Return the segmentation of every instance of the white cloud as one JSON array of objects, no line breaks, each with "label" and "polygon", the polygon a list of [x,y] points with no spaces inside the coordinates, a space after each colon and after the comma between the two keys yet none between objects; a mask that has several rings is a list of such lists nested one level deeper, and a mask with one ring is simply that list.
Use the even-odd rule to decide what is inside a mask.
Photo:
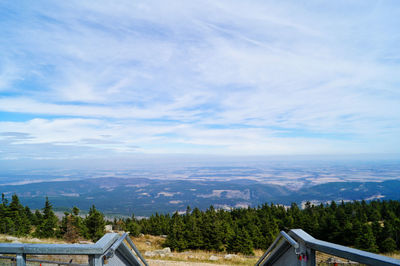
[{"label": "white cloud", "polygon": [[[73,1],[56,3],[44,1],[27,6],[8,4],[7,9],[20,11],[23,15],[5,15],[0,25],[0,35],[3,41],[0,45],[0,111],[6,114],[0,122],[1,130],[30,134],[33,138],[13,142],[6,145],[55,143],[93,149],[103,149],[119,152],[169,152],[259,154],[389,152],[398,150],[398,139],[400,116],[400,82],[397,44],[400,40],[398,6],[386,4],[334,2],[322,7],[317,1],[308,3],[247,1],[207,1],[89,2]],[[19,113],[23,121],[12,122],[7,114]]]}]

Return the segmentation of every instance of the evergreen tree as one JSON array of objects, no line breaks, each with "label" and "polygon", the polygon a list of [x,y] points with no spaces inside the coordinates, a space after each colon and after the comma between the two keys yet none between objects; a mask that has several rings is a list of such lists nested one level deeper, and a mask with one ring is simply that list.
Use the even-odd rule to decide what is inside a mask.
[{"label": "evergreen tree", "polygon": [[80,210],[76,207],[73,207],[72,212],[73,213],[66,212],[64,213],[64,217],[62,219],[60,229],[60,237],[62,237],[66,240],[70,242],[77,242],[78,240],[86,235],[86,228],[84,224],[83,225],[83,220],[79,215]]},{"label": "evergreen tree", "polygon": [[10,233],[11,228],[14,228],[14,225],[12,219],[10,218],[8,205],[8,201],[5,197],[4,193],[2,193],[2,203],[0,206],[0,231],[2,234],[6,234]]},{"label": "evergreen tree", "polygon": [[377,248],[376,242],[371,226],[368,224],[364,224],[361,229],[361,232],[357,238],[356,237],[355,243],[356,247],[363,250],[371,252],[378,252],[378,246]]},{"label": "evergreen tree", "polygon": [[80,209],[75,206],[74,206],[72,210],[72,214],[74,218],[74,225],[77,229],[80,237],[84,237],[88,235],[88,230],[85,223],[83,218],[80,215]]},{"label": "evergreen tree", "polygon": [[392,250],[395,243],[398,249],[400,232],[400,205],[398,201],[381,202],[376,200],[371,202],[342,202],[338,205],[335,201],[325,205],[321,204],[316,207],[307,202],[305,209],[301,210],[295,203],[286,209],[282,205],[264,204],[259,208],[236,209],[229,211],[220,210],[216,211],[212,206],[203,212],[196,208],[192,212],[189,207],[184,215],[175,214],[172,219],[167,215],[156,214],[149,219],[143,219],[139,222],[143,232],[159,232],[166,220],[170,225],[167,231],[168,236],[166,244],[177,250],[190,249],[221,250],[225,249],[231,251],[246,253],[246,251],[238,251],[240,246],[248,246],[248,244],[240,244],[245,237],[250,241],[253,248],[266,249],[276,237],[280,230],[289,230],[293,227],[303,228],[317,238],[349,246],[355,246],[372,252]]},{"label": "evergreen tree", "polygon": [[74,243],[78,241],[79,237],[79,228],[77,228],[75,219],[77,218],[75,216],[71,214],[67,214],[65,217],[65,231],[63,235],[63,237],[66,241]]},{"label": "evergreen tree", "polygon": [[397,246],[396,247],[396,243],[394,239],[390,237],[388,237],[380,243],[380,251],[384,253],[390,253],[395,251]]},{"label": "evergreen tree", "polygon": [[169,233],[165,242],[165,246],[169,247],[173,250],[181,251],[186,249],[188,245],[185,235],[187,235],[187,232],[184,232],[184,225],[182,217],[178,213],[176,211],[172,217],[170,229],[170,233]]},{"label": "evergreen tree", "polygon": [[87,236],[94,241],[98,240],[104,235],[105,231],[105,224],[104,215],[96,209],[94,205],[90,208],[88,215],[85,220],[85,224],[87,228]]},{"label": "evergreen tree", "polygon": [[[114,226],[130,231],[131,235],[137,236],[140,232],[158,235],[163,234],[168,234],[165,244],[176,250],[195,249],[202,249],[218,251],[224,250],[246,254],[251,254],[253,248],[266,249],[276,237],[280,230],[288,230],[294,227],[301,227],[317,238],[374,252],[390,252],[400,248],[400,201],[342,202],[338,205],[334,201],[330,204],[314,206],[308,203],[302,211],[295,203],[286,209],[282,205],[266,204],[256,208],[234,209],[230,211],[215,210],[212,206],[205,211],[201,211],[196,207],[192,212],[189,206],[184,216],[176,213],[172,216],[157,213],[146,219],[136,220],[133,215],[131,219],[115,219]],[[36,210],[34,215],[28,207],[21,204],[17,195],[13,195],[9,204],[3,193],[0,208],[0,233],[19,235],[26,235],[30,233],[31,225],[37,226],[34,235],[40,237],[48,237],[61,236],[68,240],[73,242],[82,237],[87,237],[97,241],[104,233],[104,227],[105,223],[103,214],[92,206],[87,217],[83,220],[79,215],[79,209],[74,207],[71,213],[65,213],[59,230],[58,221],[47,198],[42,212]]]},{"label": "evergreen tree", "polygon": [[[394,228],[393,232],[394,236],[393,238],[396,242],[398,250],[399,248],[400,250],[400,218],[395,218],[393,222]],[[400,209],[399,207],[398,213],[400,213]]]},{"label": "evergreen tree", "polygon": [[79,216],[80,210],[78,207],[74,206],[72,209],[72,214],[76,216]]},{"label": "evergreen tree", "polygon": [[43,209],[43,216],[41,220],[39,225],[37,227],[35,233],[36,236],[42,238],[51,238],[56,236],[56,233],[58,220],[52,209],[52,206],[48,199],[48,197],[46,197],[45,205]]},{"label": "evergreen tree", "polygon": [[128,231],[131,236],[138,237],[141,232],[141,227],[138,222],[135,218],[135,217],[132,213],[132,215],[131,219],[128,218],[125,222],[125,230]]},{"label": "evergreen tree", "polygon": [[227,252],[241,253],[245,255],[254,255],[253,248],[253,244],[250,238],[250,236],[244,228],[240,228],[237,226],[235,226],[234,231],[234,233],[229,240],[226,248]]},{"label": "evergreen tree", "polygon": [[200,210],[197,208],[195,208],[192,213],[193,214],[188,214],[189,216],[186,222],[185,233],[185,237],[187,240],[189,249],[202,249],[204,244],[203,241],[203,237],[201,229],[202,219]]},{"label": "evergreen tree", "polygon": [[18,197],[15,193],[12,197],[12,200],[8,207],[8,215],[13,222],[11,227],[9,229],[9,233],[14,235],[21,236],[26,235],[30,233],[31,225],[28,217],[24,207],[20,202]]},{"label": "evergreen tree", "polygon": [[202,221],[201,230],[203,234],[203,237],[204,247],[206,250],[221,251],[223,250],[223,229],[221,225],[222,221],[216,219],[216,212],[213,206],[209,206],[211,207],[205,212],[204,217]]},{"label": "evergreen tree", "polygon": [[126,230],[130,232],[129,233],[131,236],[138,237],[141,231],[141,228],[139,224],[135,221],[130,221],[126,226]]},{"label": "evergreen tree", "polygon": [[33,221],[34,216],[29,207],[27,206],[25,206],[24,210],[26,218],[27,218],[30,224],[32,224],[32,219]]},{"label": "evergreen tree", "polygon": [[40,225],[43,220],[43,216],[41,212],[39,211],[41,210],[35,210],[35,212],[32,217],[32,221],[31,219],[32,225],[33,225],[37,226]]}]

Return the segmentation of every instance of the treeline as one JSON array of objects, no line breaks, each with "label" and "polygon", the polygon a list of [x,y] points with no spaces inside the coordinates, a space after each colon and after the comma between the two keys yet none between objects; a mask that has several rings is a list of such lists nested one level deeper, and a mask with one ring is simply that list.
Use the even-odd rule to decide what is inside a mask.
[{"label": "treeline", "polygon": [[[302,210],[295,203],[289,207],[271,204],[264,204],[256,208],[233,209],[228,211],[220,209],[216,210],[213,206],[203,212],[197,208],[191,210],[189,206],[184,214],[155,214],[148,218],[136,219],[133,214],[131,218],[114,219],[113,226],[115,230],[129,231],[132,236],[137,236],[141,233],[155,235],[167,235],[164,245],[178,251],[190,249],[194,250],[198,249],[214,251],[223,251],[247,254],[253,254],[253,249],[267,249],[278,234],[280,230],[289,230],[295,228],[301,228],[316,238],[373,252],[390,252],[400,249],[400,201],[381,201],[362,202],[349,202],[338,204],[333,201],[329,204],[312,205],[309,201]],[[85,217],[80,216],[80,210],[75,207],[69,212],[65,212],[63,217],[59,220],[54,213],[51,204],[47,197],[42,210],[37,210],[33,213],[28,207],[21,204],[17,195],[13,195],[10,203],[2,194],[2,201],[0,205],[0,233],[21,236],[29,235],[41,238],[63,238],[69,241],[74,242],[83,239],[90,239],[96,241],[103,236],[106,222],[103,214],[93,206]]]},{"label": "treeline", "polygon": [[63,238],[71,242],[75,242],[84,239],[89,239],[96,241],[104,235],[105,222],[104,215],[93,206],[86,217],[82,218],[79,214],[80,210],[76,207],[72,208],[72,212],[65,212],[63,218],[59,220],[54,212],[51,204],[47,197],[42,211],[37,210],[33,213],[28,206],[23,206],[20,202],[18,196],[14,194],[10,202],[2,195],[2,201],[0,205],[0,233],[18,236],[31,236],[41,238]]},{"label": "treeline", "polygon": [[316,238],[347,246],[351,246],[371,252],[391,252],[400,248],[400,202],[394,201],[349,202],[338,204],[333,201],[329,204],[313,206],[309,201],[302,210],[296,204],[286,207],[281,205],[267,204],[254,208],[223,210],[216,210],[212,206],[204,212],[196,208],[192,211],[189,206],[185,214],[161,215],[157,213],[148,218],[139,220],[134,218],[122,219],[113,222],[115,226],[128,231],[133,235],[143,234],[162,235],[167,235],[165,245],[179,251],[190,249],[200,249],[218,251],[237,252],[245,254],[253,254],[253,249],[267,249],[277,235],[280,230],[289,230],[295,228],[301,228]]}]

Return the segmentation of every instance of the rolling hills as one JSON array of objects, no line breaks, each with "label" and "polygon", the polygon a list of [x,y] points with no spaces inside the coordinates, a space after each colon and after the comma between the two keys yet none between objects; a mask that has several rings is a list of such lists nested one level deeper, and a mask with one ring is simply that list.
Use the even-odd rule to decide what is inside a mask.
[{"label": "rolling hills", "polygon": [[52,182],[45,182],[17,185],[0,185],[0,192],[9,198],[15,192],[20,198],[22,203],[27,205],[34,209],[42,208],[46,195],[57,209],[69,208],[76,206],[86,211],[93,204],[105,213],[111,215],[129,215],[133,213],[138,216],[147,216],[156,212],[163,213],[168,213],[176,211],[184,211],[187,205],[204,209],[213,204],[216,208],[225,208],[225,209],[259,205],[266,202],[288,205],[293,202],[300,204],[309,201],[316,203],[338,200],[400,199],[400,180],[388,180],[381,182],[333,182],[309,186],[304,186],[296,190],[290,189],[286,186],[274,185],[246,179],[239,179],[227,181],[205,180],[165,180],[141,178],[120,178],[108,177],[79,180]]}]

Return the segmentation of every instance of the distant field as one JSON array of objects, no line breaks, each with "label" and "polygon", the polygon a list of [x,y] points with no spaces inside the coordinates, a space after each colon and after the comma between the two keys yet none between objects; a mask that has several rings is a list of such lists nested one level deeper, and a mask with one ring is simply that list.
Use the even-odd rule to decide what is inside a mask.
[{"label": "distant field", "polygon": [[226,181],[205,180],[201,181],[191,180],[160,180],[141,178],[113,178],[109,177],[71,181],[44,182],[19,185],[6,185],[0,186],[0,192],[10,199],[15,192],[24,205],[28,205],[32,209],[42,209],[46,196],[48,196],[55,209],[62,212],[76,206],[84,211],[89,209],[93,204],[107,216],[130,216],[134,213],[136,217],[149,216],[156,213],[163,213],[184,212],[187,206],[205,209],[212,205],[218,209],[244,208],[248,206],[254,207],[266,203],[289,205],[295,201],[299,206],[310,200],[314,204],[324,203],[332,201],[342,201],[385,199],[400,200],[400,180],[388,180],[381,182],[334,182],[302,187],[297,190],[292,190],[285,186],[268,184],[248,179],[241,179]]},{"label": "distant field", "polygon": [[287,161],[237,162],[229,166],[222,163],[208,163],[213,166],[164,165],[147,168],[124,170],[80,170],[58,169],[22,171],[12,170],[0,172],[0,193],[4,193],[7,199],[15,192],[24,204],[33,209],[39,209],[43,207],[45,196],[49,197],[55,209],[62,212],[76,206],[85,212],[93,205],[109,216],[149,216],[155,213],[172,213],[176,211],[185,211],[187,206],[204,209],[212,205],[216,208],[226,209],[260,205],[266,203],[289,205],[293,202],[301,205],[308,201],[317,204],[332,201],[342,201],[384,199],[400,199],[400,162],[395,160],[377,161],[322,161]]}]

